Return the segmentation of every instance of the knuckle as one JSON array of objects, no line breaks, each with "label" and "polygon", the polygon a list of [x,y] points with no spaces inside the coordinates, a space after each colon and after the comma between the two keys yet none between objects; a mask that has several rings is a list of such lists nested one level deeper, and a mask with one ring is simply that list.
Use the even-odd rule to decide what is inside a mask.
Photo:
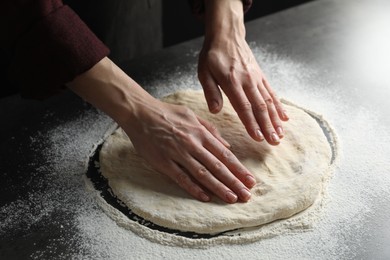
[{"label": "knuckle", "polygon": [[209,59],[216,60],[220,59],[217,57],[219,57],[218,52],[216,50],[212,49],[206,52],[202,51],[202,54],[206,54],[204,55]]},{"label": "knuckle", "polygon": [[237,106],[237,110],[240,112],[247,112],[252,110],[252,106],[250,102],[248,101],[243,101],[245,102],[240,102]]},{"label": "knuckle", "polygon": [[188,107],[185,107],[184,105],[183,109],[183,113],[186,115],[193,115],[193,111]]},{"label": "knuckle", "polygon": [[[251,83],[255,82],[255,77],[249,66],[245,65],[243,70],[240,73],[240,77],[241,77],[247,82],[251,82]],[[247,87],[251,87],[255,88],[256,84],[251,84]]]},{"label": "knuckle", "polygon": [[273,105],[274,103],[273,99],[271,97],[267,97],[265,100],[265,103],[269,106]]},{"label": "knuckle", "polygon": [[214,133],[217,132],[218,132],[218,130],[216,126],[214,125],[209,125],[208,128],[209,131]]},{"label": "knuckle", "polygon": [[[250,68],[246,67],[247,70],[245,70],[242,72],[242,76],[245,80],[249,82],[253,82],[254,80],[253,73],[249,70],[248,69]],[[250,85],[253,87],[254,87],[254,85]]]},{"label": "knuckle", "polygon": [[184,106],[180,108],[182,109],[181,110],[180,113],[183,118],[190,118],[194,117],[194,112],[189,108],[185,106]]},{"label": "knuckle", "polygon": [[176,137],[181,137],[184,133],[180,128],[176,126],[172,126],[170,129],[170,130],[175,137],[178,138]]},{"label": "knuckle", "polygon": [[204,152],[203,148],[194,148],[194,150],[192,152],[193,155],[197,157],[198,156],[202,155]]},{"label": "knuckle", "polygon": [[184,188],[184,186],[185,188],[188,181],[189,177],[185,174],[183,173],[181,173],[177,175],[175,179],[176,183],[180,186]]},{"label": "knuckle", "polygon": [[188,133],[181,131],[177,131],[175,135],[176,139],[180,140],[183,143],[191,143],[191,137]]},{"label": "knuckle", "polygon": [[207,178],[208,174],[208,172],[206,168],[205,167],[202,167],[198,168],[195,172],[195,177],[199,180],[205,180]]},{"label": "knuckle", "polygon": [[256,112],[263,113],[267,112],[268,111],[268,107],[266,103],[257,103],[253,108],[253,110],[256,114]]},{"label": "knuckle", "polygon": [[193,135],[190,133],[185,131],[179,130],[175,130],[174,133],[175,139],[179,141],[184,144],[191,145],[189,146],[194,146],[195,144],[194,140],[193,139]]},{"label": "knuckle", "polygon": [[230,161],[230,160],[232,156],[232,154],[230,150],[226,148],[222,150],[221,155],[222,159],[225,161]]},{"label": "knuckle", "polygon": [[215,162],[214,167],[216,171],[220,171],[223,167],[223,165],[220,161],[216,161],[218,162]]}]

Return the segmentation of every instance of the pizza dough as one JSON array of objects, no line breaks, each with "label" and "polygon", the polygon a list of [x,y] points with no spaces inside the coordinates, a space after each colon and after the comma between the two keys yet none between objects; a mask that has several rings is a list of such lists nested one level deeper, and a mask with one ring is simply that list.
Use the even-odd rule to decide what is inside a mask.
[{"label": "pizza dough", "polygon": [[184,105],[194,110],[196,114],[216,125],[222,135],[231,145],[231,150],[255,176],[257,180],[256,186],[252,188],[252,198],[246,203],[227,204],[215,197],[208,203],[201,202],[194,199],[167,177],[151,169],[144,160],[137,155],[129,139],[121,129],[117,129],[105,142],[100,152],[100,165],[102,173],[107,179],[114,194],[136,214],[158,225],[182,231],[188,231],[211,234],[239,228],[259,226],[277,220],[287,218],[306,209],[315,202],[322,192],[326,178],[324,177],[329,170],[332,158],[332,152],[331,147],[323,131],[314,118],[303,110],[291,105],[284,105],[291,120],[284,123],[285,135],[280,145],[272,146],[264,142],[259,143],[252,140],[249,136],[226,97],[223,110],[216,115],[209,113],[202,91],[180,91],[163,99],[167,102]]}]

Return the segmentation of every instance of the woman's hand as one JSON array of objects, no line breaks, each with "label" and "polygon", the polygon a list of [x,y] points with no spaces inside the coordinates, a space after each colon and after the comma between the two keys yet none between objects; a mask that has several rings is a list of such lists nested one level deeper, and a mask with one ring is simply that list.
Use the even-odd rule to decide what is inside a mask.
[{"label": "woman's hand", "polygon": [[139,109],[135,117],[131,119],[129,123],[121,125],[132,141],[138,153],[154,168],[159,172],[165,174],[196,199],[203,201],[210,201],[210,191],[226,202],[233,203],[237,200],[246,201],[251,197],[249,189],[255,185],[255,180],[249,171],[245,168],[228,148],[229,144],[222,138],[216,129],[208,122],[198,117],[188,108],[181,106],[164,103],[158,100],[149,100],[146,107]]},{"label": "woman's hand", "polygon": [[241,0],[210,0],[205,2],[206,6],[205,15],[205,25],[206,31],[204,43],[199,57],[198,76],[203,88],[210,112],[217,113],[222,108],[223,102],[220,88],[225,92],[250,136],[255,140],[261,141],[265,138],[271,145],[277,145],[283,136],[283,129],[281,120],[286,121],[288,117],[281,103],[265,77],[245,39],[245,29],[243,19],[243,9]]},{"label": "woman's hand", "polygon": [[247,201],[250,197],[249,189],[255,185],[255,180],[250,172],[245,168],[228,148],[228,144],[222,138],[214,127],[209,123],[196,116],[191,110],[185,107],[164,103],[152,97],[110,60],[105,58],[89,70],[82,74],[67,85],[78,95],[114,119],[130,138],[138,153],[145,159],[159,172],[166,175],[195,198],[202,201],[209,201],[212,193],[226,202],[233,203],[238,200]]}]

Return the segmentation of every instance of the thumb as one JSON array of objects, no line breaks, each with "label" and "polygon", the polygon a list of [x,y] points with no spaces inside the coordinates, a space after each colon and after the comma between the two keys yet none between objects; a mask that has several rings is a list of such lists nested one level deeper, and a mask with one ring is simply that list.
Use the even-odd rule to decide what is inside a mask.
[{"label": "thumb", "polygon": [[223,105],[223,101],[221,91],[218,85],[212,76],[209,72],[199,72],[198,74],[199,80],[203,88],[204,93],[206,101],[208,105],[209,111],[212,113],[217,113],[221,110]]}]

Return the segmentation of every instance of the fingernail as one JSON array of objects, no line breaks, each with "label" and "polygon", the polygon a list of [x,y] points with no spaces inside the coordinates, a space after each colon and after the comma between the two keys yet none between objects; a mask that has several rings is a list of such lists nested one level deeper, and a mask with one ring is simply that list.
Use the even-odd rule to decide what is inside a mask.
[{"label": "fingernail", "polygon": [[237,199],[238,199],[236,194],[235,194],[231,191],[227,191],[225,195],[226,198],[228,202],[233,203],[237,201]]},{"label": "fingernail", "polygon": [[277,129],[276,130],[280,138],[283,137],[284,133],[282,128],[281,127],[277,127]]},{"label": "fingernail", "polygon": [[244,188],[242,190],[241,188],[240,195],[241,199],[245,201],[250,200],[248,199],[252,196],[251,195],[250,191]]},{"label": "fingernail", "polygon": [[271,140],[275,142],[280,142],[280,139],[278,135],[274,132],[271,134]]},{"label": "fingernail", "polygon": [[258,129],[256,132],[257,135],[260,141],[263,141],[264,139],[264,137],[261,131]]},{"label": "fingernail", "polygon": [[202,201],[207,202],[210,200],[209,196],[202,192],[201,194],[200,192],[200,197]]},{"label": "fingernail", "polygon": [[219,106],[219,104],[216,100],[212,100],[210,106],[210,111],[213,112],[217,110]]},{"label": "fingernail", "polygon": [[256,182],[255,178],[250,175],[247,175],[246,178],[246,182],[247,186],[252,187],[256,184]]},{"label": "fingernail", "polygon": [[286,111],[284,109],[283,114],[283,116],[287,121],[289,118]]}]

